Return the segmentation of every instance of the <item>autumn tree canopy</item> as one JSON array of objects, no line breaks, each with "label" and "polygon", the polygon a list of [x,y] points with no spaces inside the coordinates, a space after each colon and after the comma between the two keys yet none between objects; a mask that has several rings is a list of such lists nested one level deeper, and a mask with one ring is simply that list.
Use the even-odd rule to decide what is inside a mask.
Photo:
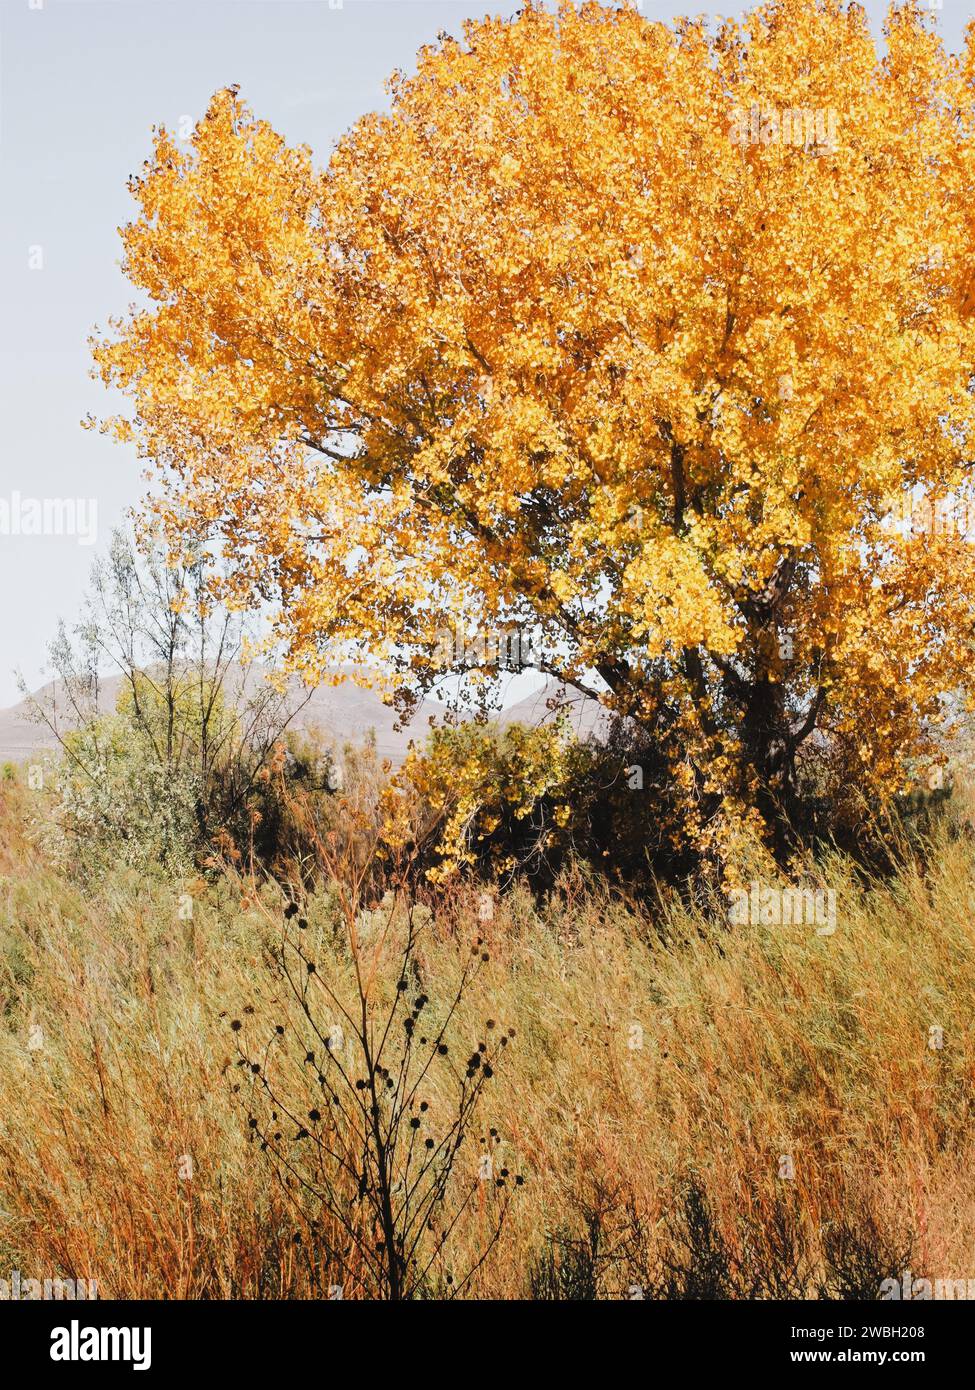
[{"label": "autumn tree canopy", "polygon": [[387,660],[406,694],[443,678],[443,632],[532,629],[538,666],[593,691],[658,735],[706,837],[734,813],[772,821],[795,801],[801,751],[818,729],[850,778],[888,791],[901,784],[905,756],[923,753],[944,692],[970,686],[975,580],[973,549],[952,526],[909,530],[884,518],[894,500],[970,496],[975,323],[975,42],[946,55],[926,12],[913,5],[891,11],[880,51],[861,8],[822,0],[779,0],[734,23],[652,23],[631,6],[528,7],[513,21],[485,20],[420,52],[416,76],[393,75],[390,112],[364,116],[321,168],[248,112],[234,89],[218,92],[188,145],[159,129],[152,158],[131,185],[139,213],[123,232],[125,273],[148,299],[94,346],[99,373],[133,399],[132,417],[112,426],[159,468],[171,533],[220,545],[235,602],[271,605],[295,666],[313,672],[341,651]]}]

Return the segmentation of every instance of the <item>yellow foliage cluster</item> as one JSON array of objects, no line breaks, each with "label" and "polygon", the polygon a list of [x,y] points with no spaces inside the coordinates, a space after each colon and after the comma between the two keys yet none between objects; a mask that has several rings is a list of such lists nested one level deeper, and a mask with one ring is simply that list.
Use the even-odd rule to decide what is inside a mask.
[{"label": "yellow foliage cluster", "polygon": [[[569,822],[571,810],[568,800],[572,777],[581,753],[559,721],[531,728],[516,724],[501,733],[486,724],[472,723],[434,730],[423,749],[413,747],[404,765],[392,778],[384,794],[385,836],[390,843],[403,842],[409,837],[430,839],[438,861],[425,872],[430,882],[442,882],[460,868],[486,858],[495,874],[507,875],[519,865],[511,846],[514,837],[533,842],[525,847],[528,854],[544,852]],[[420,805],[420,833],[408,809]],[[504,824],[506,830],[493,847],[489,842]]]},{"label": "yellow foliage cluster", "polygon": [[[968,688],[975,599],[973,548],[956,535],[903,536],[883,521],[891,496],[963,494],[968,489],[975,351],[975,41],[948,55],[917,4],[891,10],[881,57],[861,7],[832,0],[774,0],[736,21],[653,23],[632,6],[528,6],[511,22],[488,18],[420,52],[415,76],[394,75],[390,113],[364,116],[321,168],[248,112],[234,89],[218,93],[186,148],[161,129],[144,173],[131,183],[139,214],[123,232],[126,274],[150,299],[94,346],[98,372],[133,399],[134,416],[113,426],[162,468],[164,516],[177,536],[217,536],[231,567],[234,602],[272,604],[296,669],[317,672],[340,651],[393,664],[406,691],[433,684],[443,629],[530,622],[540,634],[542,668],[585,685],[650,728],[664,717],[705,836],[731,813],[788,794],[800,745],[819,728],[856,776],[884,791],[901,785],[905,750],[919,751],[948,689]],[[827,143],[770,138],[786,124],[742,120],[751,111],[829,113]]]}]

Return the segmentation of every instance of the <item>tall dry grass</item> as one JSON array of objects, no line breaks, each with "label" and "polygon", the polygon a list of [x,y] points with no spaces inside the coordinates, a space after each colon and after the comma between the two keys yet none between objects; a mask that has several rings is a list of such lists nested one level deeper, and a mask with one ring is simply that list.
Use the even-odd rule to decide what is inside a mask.
[{"label": "tall dry grass", "polygon": [[[812,926],[737,926],[669,899],[641,908],[572,873],[542,905],[517,885],[485,920],[475,888],[441,893],[417,948],[418,968],[435,1012],[478,937],[489,959],[460,1004],[457,1031],[476,1038],[488,1017],[514,1033],[465,1161],[497,1142],[495,1162],[526,1174],[499,1241],[464,1292],[475,1297],[625,1296],[635,1288],[676,1295],[841,1293],[890,1275],[909,1257],[914,1276],[974,1278],[975,1199],[972,1195],[975,959],[972,844],[943,824],[928,851],[887,881],[864,881],[839,857],[823,870],[837,897],[837,932],[821,937]],[[272,1033],[289,1006],[272,967],[281,897],[231,874],[187,884],[114,872],[82,893],[69,874],[45,863],[24,834],[26,793],[6,784],[0,791],[0,1268],[19,1268],[25,1277],[95,1278],[104,1297],[321,1297],[321,1283],[296,1240],[293,1196],[249,1137],[229,1021],[244,1009],[255,1037]],[[308,949],[340,986],[350,967],[334,890],[324,889],[307,900]],[[450,1236],[450,1259],[472,1264],[492,1220],[487,1200],[471,1206]],[[393,931],[375,941],[376,977],[394,988],[398,948]],[[450,1075],[431,1076],[430,1106],[449,1105]],[[693,1273],[711,1264],[738,1271],[707,1283]]]}]

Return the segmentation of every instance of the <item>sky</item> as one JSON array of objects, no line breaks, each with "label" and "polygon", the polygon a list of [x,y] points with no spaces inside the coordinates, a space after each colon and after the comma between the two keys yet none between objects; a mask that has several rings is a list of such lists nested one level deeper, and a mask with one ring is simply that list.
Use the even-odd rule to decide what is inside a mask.
[{"label": "sky", "polygon": [[[88,337],[127,307],[134,295],[120,271],[118,229],[135,210],[125,183],[149,155],[152,125],[188,130],[202,116],[214,91],[236,82],[249,106],[293,143],[306,143],[324,164],[337,138],[365,112],[387,106],[383,81],[396,67],[411,71],[417,49],[442,30],[458,35],[463,18],[513,14],[520,4],[486,0],[11,0],[0,0],[0,412],[0,709],[17,701],[17,670],[32,688],[45,679],[45,651],[60,618],[75,620],[92,561],[146,490],[134,451],[80,427],[84,417],[111,414],[113,399],[89,374]],[[974,0],[930,0],[948,48],[958,49]],[[655,20],[708,10],[708,5],[643,0],[642,11]],[[886,6],[871,0],[866,7],[876,34]],[[716,3],[716,13],[740,13],[740,7]],[[508,701],[526,692],[513,685]]]}]

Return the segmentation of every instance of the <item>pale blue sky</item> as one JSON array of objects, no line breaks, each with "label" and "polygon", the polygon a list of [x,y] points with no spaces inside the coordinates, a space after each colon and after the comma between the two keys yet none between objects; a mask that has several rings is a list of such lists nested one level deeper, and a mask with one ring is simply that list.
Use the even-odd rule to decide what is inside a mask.
[{"label": "pale blue sky", "polygon": [[[151,125],[199,118],[214,90],[236,81],[250,106],[291,141],[308,143],[324,163],[336,137],[360,115],[385,103],[382,81],[394,67],[411,68],[416,49],[443,29],[457,34],[463,17],[513,13],[520,4],[487,0],[342,0],[248,0],[0,0],[0,304],[2,311],[0,506],[15,498],[93,499],[97,504],[97,544],[81,545],[76,535],[0,535],[0,708],[18,699],[13,671],[19,667],[32,685],[42,680],[46,645],[60,616],[73,619],[93,556],[144,490],[133,453],[78,426],[85,414],[103,415],[109,402],[101,385],[88,379],[87,339],[94,326],[124,309],[132,295],[118,268],[117,227],[132,215],[125,179],[147,158]],[[972,1],[945,0],[938,22],[950,47],[957,48]],[[657,19],[709,9],[708,5],[644,1],[643,12]],[[866,6],[878,33],[884,6],[873,0]],[[740,5],[715,4],[718,13],[738,13]]]}]

